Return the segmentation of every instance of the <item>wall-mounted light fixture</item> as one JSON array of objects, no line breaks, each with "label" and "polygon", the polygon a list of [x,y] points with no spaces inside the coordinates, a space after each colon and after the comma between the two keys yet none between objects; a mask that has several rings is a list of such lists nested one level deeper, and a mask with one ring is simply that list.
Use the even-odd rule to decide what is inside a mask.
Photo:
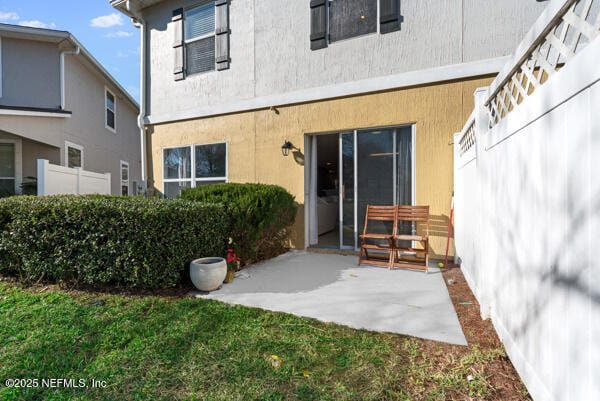
[{"label": "wall-mounted light fixture", "polygon": [[300,149],[294,146],[290,141],[286,140],[282,146],[281,147],[282,153],[284,157],[287,157],[289,154],[290,150],[294,149],[299,151]]}]

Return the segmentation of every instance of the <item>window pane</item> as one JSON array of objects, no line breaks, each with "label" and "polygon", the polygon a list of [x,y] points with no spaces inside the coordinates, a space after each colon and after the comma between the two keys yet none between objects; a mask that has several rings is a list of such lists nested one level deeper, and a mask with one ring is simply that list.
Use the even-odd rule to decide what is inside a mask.
[{"label": "window pane", "polygon": [[215,11],[214,2],[210,0],[210,2],[201,6],[186,11],[184,17],[184,23],[185,39],[187,40],[209,34],[215,31]]},{"label": "window pane", "polygon": [[111,110],[114,111],[115,109],[115,101],[114,97],[111,93],[107,92],[106,93],[106,107]]},{"label": "window pane", "polygon": [[164,178],[170,179],[187,178],[191,178],[191,147],[182,147],[180,148],[164,149]]},{"label": "window pane", "polygon": [[195,164],[196,178],[225,177],[226,175],[226,143],[219,143],[221,144],[199,145],[195,146]]},{"label": "window pane", "polygon": [[14,177],[15,175],[14,164],[15,166],[14,144],[10,143],[0,143],[0,177]]},{"label": "window pane", "polygon": [[72,147],[68,147],[68,166],[69,168],[82,167],[82,151],[78,149]]},{"label": "window pane", "polygon": [[186,47],[186,69],[187,75],[215,70],[215,37],[212,36],[207,38],[187,44]]},{"label": "window pane", "polygon": [[113,111],[109,110],[107,110],[107,114],[106,115],[107,119],[106,123],[109,127],[114,129],[115,127],[115,116]]},{"label": "window pane", "polygon": [[377,32],[377,0],[337,0],[329,3],[329,19],[330,41],[333,42],[371,33]]},{"label": "window pane", "polygon": [[129,179],[129,169],[127,165],[123,164],[121,166],[121,180],[124,181],[128,181]]},{"label": "window pane", "polygon": [[225,183],[227,181],[223,180],[212,180],[208,181],[196,181],[196,187],[208,185],[221,183]]},{"label": "window pane", "polygon": [[120,193],[124,196],[127,196],[128,194],[128,186],[122,185],[121,189],[122,193]]},{"label": "window pane", "polygon": [[168,198],[175,198],[180,194],[183,189],[190,188],[191,184],[190,182],[167,182],[169,183],[164,183],[164,195]]}]

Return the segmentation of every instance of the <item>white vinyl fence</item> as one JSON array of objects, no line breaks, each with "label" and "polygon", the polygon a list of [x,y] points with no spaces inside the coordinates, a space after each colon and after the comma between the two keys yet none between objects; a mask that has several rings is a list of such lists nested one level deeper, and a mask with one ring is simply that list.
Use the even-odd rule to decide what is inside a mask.
[{"label": "white vinyl fence", "polygon": [[482,317],[490,317],[513,362],[535,401],[585,401],[600,400],[600,7],[600,0],[553,0],[520,46],[511,62],[488,88],[480,88],[475,95],[475,109],[462,132],[455,135],[455,233],[456,253],[467,281],[480,301]]},{"label": "white vinyl fence", "polygon": [[86,171],[79,168],[70,168],[58,165],[50,164],[48,160],[38,159],[37,172],[38,195],[75,194],[111,194],[111,173],[106,173],[103,174]]}]

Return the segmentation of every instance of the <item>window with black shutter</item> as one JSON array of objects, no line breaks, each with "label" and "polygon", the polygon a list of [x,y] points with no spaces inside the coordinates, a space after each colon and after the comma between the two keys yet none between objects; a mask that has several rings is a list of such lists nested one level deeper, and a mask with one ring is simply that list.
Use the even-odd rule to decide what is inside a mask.
[{"label": "window with black shutter", "polygon": [[189,9],[184,12],[184,33],[186,68],[187,75],[211,71],[215,69],[215,5],[214,1],[210,1],[199,6]]},{"label": "window with black shutter", "polygon": [[312,50],[324,48],[330,43],[373,33],[379,33],[384,34],[399,30],[401,21],[400,10],[400,0],[310,0],[311,31],[310,36]]},{"label": "window with black shutter", "polygon": [[377,32],[377,0],[335,0],[330,2],[329,7],[329,41],[333,42]]}]

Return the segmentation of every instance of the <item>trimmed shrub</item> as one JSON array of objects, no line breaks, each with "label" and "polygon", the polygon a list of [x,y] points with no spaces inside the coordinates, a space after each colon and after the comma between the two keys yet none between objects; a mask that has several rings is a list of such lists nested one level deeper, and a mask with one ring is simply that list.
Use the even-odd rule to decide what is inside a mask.
[{"label": "trimmed shrub", "polygon": [[184,190],[180,198],[197,202],[220,203],[226,206],[232,220],[231,236],[234,242],[235,249],[243,264],[246,264],[270,258],[282,253],[286,250],[289,239],[290,229],[294,222],[297,211],[293,196],[282,187],[274,185],[225,183],[203,186]]},{"label": "trimmed shrub", "polygon": [[98,287],[112,285],[134,288],[164,288],[176,286],[187,276],[187,267],[192,258],[208,256],[224,256],[228,240],[229,218],[223,205],[210,205],[179,200],[153,200],[141,198],[90,195],[92,196],[52,196],[42,197],[24,196],[0,199],[0,271],[19,276],[23,282],[39,281],[60,282]]}]

